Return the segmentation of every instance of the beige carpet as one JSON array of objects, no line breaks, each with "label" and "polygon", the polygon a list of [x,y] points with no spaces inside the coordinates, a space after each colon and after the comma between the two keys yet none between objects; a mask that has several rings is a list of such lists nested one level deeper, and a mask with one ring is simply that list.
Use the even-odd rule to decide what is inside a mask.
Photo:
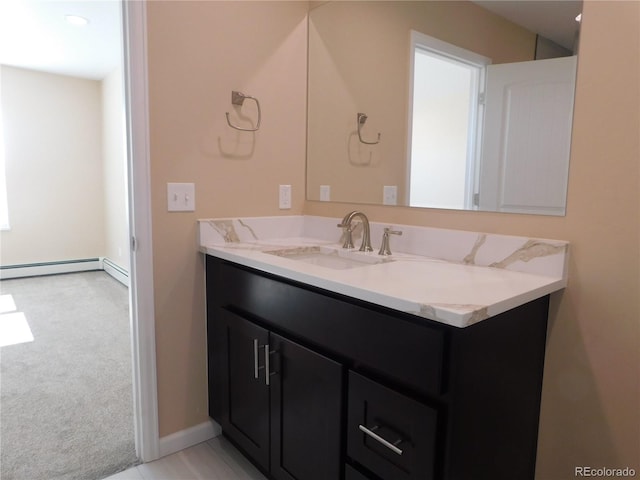
[{"label": "beige carpet", "polygon": [[137,463],[134,445],[131,370],[131,352],[127,289],[104,272],[100,271],[7,280],[0,281],[0,294],[4,300],[13,300],[15,311],[23,314],[33,335],[34,341],[0,347],[0,479],[5,480],[97,480]]}]

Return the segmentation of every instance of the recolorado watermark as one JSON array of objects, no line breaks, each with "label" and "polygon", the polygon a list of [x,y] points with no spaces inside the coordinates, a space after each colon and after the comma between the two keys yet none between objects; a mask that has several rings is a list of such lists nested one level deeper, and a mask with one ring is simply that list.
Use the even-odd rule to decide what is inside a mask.
[{"label": "recolorado watermark", "polygon": [[617,468],[600,467],[596,468],[588,466],[576,466],[574,472],[575,477],[590,477],[611,478],[634,477],[636,476],[636,470],[630,467]]}]

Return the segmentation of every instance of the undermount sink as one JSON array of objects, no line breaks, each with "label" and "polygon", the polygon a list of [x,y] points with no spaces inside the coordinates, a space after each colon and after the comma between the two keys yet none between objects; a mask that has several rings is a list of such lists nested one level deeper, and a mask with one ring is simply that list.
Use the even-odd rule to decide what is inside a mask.
[{"label": "undermount sink", "polygon": [[338,270],[348,269],[383,263],[389,262],[394,260],[388,258],[375,256],[357,251],[340,249],[327,247],[312,246],[310,247],[299,247],[268,251],[266,253],[310,264]]}]

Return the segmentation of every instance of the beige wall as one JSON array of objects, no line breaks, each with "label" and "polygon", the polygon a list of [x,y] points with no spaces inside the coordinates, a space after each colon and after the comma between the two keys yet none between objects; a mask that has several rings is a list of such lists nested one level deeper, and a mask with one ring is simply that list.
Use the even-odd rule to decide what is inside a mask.
[{"label": "beige wall", "polygon": [[[196,250],[196,219],[205,217],[293,214],[301,213],[304,199],[306,89],[306,2],[187,2],[151,2],[147,3],[151,158],[155,302],[160,436],[166,435],[207,420],[204,290],[202,257]],[[233,130],[226,124],[225,111],[238,123],[242,120],[231,104],[231,90],[237,90],[259,98],[262,109],[262,127],[255,134]],[[196,191],[196,211],[192,213],[167,213],[166,182],[194,182]],[[293,209],[284,211],[278,209],[278,184],[292,184]],[[248,100],[242,112],[251,115],[252,106]]]},{"label": "beige wall", "polygon": [[98,257],[103,255],[104,245],[101,140],[101,109],[100,82],[32,71],[3,65],[1,69],[2,81],[2,103],[5,133],[7,188],[11,230],[1,232],[0,264],[7,265]]},{"label": "beige wall", "polygon": [[[492,59],[493,64],[532,60],[535,52],[535,34],[469,2],[434,1],[428,2],[331,2],[313,10],[309,28],[309,121],[307,182],[308,198],[319,201],[319,185],[331,185],[331,200],[357,199],[364,203],[382,203],[383,185],[397,185],[399,203],[403,203],[407,192],[406,178],[408,110],[409,89],[410,65],[410,31],[415,30]],[[359,142],[356,130],[356,115],[360,111],[369,117],[363,129],[363,139],[375,142],[377,133],[381,132],[381,142],[373,147]]]},{"label": "beige wall", "polygon": [[126,163],[122,71],[119,67],[102,81],[65,76],[6,66],[2,66],[2,101],[5,131],[8,200],[11,231],[2,232],[1,264],[10,265],[100,257],[106,256],[123,268],[129,270],[128,222],[126,200]]},{"label": "beige wall", "polygon": [[[301,1],[272,5],[266,3],[155,2],[148,5],[153,223],[160,433],[166,435],[206,421],[204,294],[202,258],[195,250],[195,220],[202,217],[301,213],[340,216],[357,205],[304,202],[305,14]],[[552,298],[544,385],[537,473],[537,480],[562,480],[574,478],[574,466],[631,466],[640,471],[638,326],[640,315],[640,260],[639,135],[640,69],[639,58],[640,2],[601,2],[589,1],[585,4],[579,66],[567,216],[554,217],[366,206],[365,211],[373,220],[570,240],[572,246],[569,287]],[[224,119],[232,87],[258,96],[263,102],[264,126],[255,138],[229,131]],[[192,214],[167,214],[165,188],[168,181],[196,182],[197,211]],[[294,209],[286,212],[277,211],[277,183],[294,185]]]},{"label": "beige wall", "polygon": [[102,107],[102,132],[103,146],[102,150],[104,189],[105,250],[103,255],[127,271],[129,270],[129,241],[127,207],[127,165],[124,117],[124,98],[122,68],[117,68],[101,81]]},{"label": "beige wall", "polygon": [[[365,211],[372,220],[561,239],[571,241],[571,257],[568,288],[552,297],[544,382],[536,479],[541,480],[562,480],[574,478],[574,466],[632,466],[640,473],[640,377],[639,338],[640,316],[640,199],[639,195],[640,135],[640,2],[601,2],[587,1],[584,8],[579,59],[567,211],[566,217],[555,217],[364,206]],[[304,209],[307,214],[341,216],[356,205],[330,205],[309,201]]]}]

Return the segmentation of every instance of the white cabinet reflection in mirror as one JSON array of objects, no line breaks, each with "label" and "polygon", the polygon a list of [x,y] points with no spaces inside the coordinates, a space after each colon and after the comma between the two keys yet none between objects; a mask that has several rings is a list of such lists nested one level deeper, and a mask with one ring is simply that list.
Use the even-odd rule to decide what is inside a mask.
[{"label": "white cabinet reflection in mirror", "polygon": [[487,70],[487,83],[482,154],[479,183],[479,208],[485,210],[526,213],[544,213],[564,216],[567,187],[577,56],[489,66]]}]

